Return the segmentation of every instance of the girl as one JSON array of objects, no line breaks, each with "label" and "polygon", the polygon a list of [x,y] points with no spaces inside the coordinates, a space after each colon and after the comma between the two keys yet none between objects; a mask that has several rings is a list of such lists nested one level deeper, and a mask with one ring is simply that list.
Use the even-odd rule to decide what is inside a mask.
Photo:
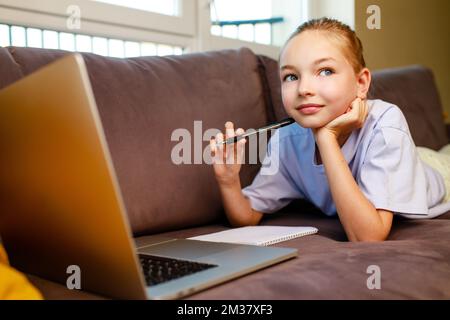
[{"label": "girl", "polygon": [[[210,143],[215,175],[219,185],[227,217],[233,226],[257,225],[265,213],[272,213],[287,205],[290,201],[300,198],[308,199],[330,217],[337,214],[350,241],[383,241],[389,236],[394,213],[409,217],[430,217],[450,210],[450,154],[439,153],[428,149],[415,147],[404,116],[397,106],[380,100],[366,100],[367,94],[371,81],[371,72],[366,68],[361,41],[349,27],[335,20],[324,18],[318,20],[312,20],[300,26],[288,40],[280,54],[280,77],[282,84],[282,99],[286,112],[297,122],[277,131],[270,141],[264,162],[272,161],[279,156],[279,168],[275,174],[267,175],[260,171],[251,185],[241,190],[239,176],[240,164],[243,154],[245,138],[232,146],[215,145],[225,138],[220,132]],[[225,139],[245,132],[242,128],[234,131],[232,122],[226,122]]]}]

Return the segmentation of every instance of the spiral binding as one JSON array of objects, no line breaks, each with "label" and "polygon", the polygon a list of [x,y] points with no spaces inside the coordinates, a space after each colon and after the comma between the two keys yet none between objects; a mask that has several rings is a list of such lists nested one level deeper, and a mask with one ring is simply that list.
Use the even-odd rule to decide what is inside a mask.
[{"label": "spiral binding", "polygon": [[318,231],[314,230],[310,230],[312,231],[309,231],[298,233],[293,234],[285,236],[281,238],[279,238],[261,243],[260,245],[265,246],[270,246],[270,245],[285,241],[304,236],[314,234]]}]

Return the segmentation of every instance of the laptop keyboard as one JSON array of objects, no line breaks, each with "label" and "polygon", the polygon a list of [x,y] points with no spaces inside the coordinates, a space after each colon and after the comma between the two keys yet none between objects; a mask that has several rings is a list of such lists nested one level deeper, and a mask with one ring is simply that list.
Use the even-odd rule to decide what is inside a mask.
[{"label": "laptop keyboard", "polygon": [[202,263],[176,259],[142,254],[138,254],[139,258],[147,285],[150,286],[156,285],[167,281],[188,275],[214,267],[217,267],[217,265]]}]

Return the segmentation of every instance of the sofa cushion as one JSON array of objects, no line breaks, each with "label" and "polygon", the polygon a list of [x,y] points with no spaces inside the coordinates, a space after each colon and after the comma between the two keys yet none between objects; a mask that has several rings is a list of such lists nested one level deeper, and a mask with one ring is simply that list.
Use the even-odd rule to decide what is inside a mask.
[{"label": "sofa cushion", "polygon": [[[365,242],[355,243],[347,242],[344,230],[336,217],[327,217],[311,208],[306,207],[301,209],[290,206],[280,212],[262,220],[262,225],[313,226],[320,230],[317,234],[302,237],[279,243],[273,246],[298,249],[298,257],[267,268],[187,297],[187,299],[218,299],[225,300],[244,299],[248,300],[305,299],[450,299],[450,249],[448,245],[450,230],[450,220],[408,220],[395,217],[391,233],[387,241],[376,243]],[[71,299],[95,299],[100,297],[84,292],[71,292],[63,286],[31,276],[32,283],[40,289],[45,298],[52,299],[64,298]],[[164,233],[160,236],[184,238],[225,230],[224,224],[211,224],[209,225]],[[378,266],[380,271],[381,289],[369,289],[366,284],[371,274],[367,271],[369,266]],[[135,240],[145,241],[145,236]]]},{"label": "sofa cushion", "polygon": [[[450,229],[450,220],[413,220],[395,219],[392,231],[387,241],[378,243],[362,242],[356,243],[346,242],[346,236],[338,219],[328,217],[305,209],[300,211],[285,210],[264,220],[261,224],[270,225],[303,226],[314,226],[319,228],[318,234],[302,237],[276,244],[277,247],[297,248],[299,253],[298,257],[258,272],[193,295],[189,299],[353,299],[448,299],[450,295],[450,270],[448,261],[450,261],[450,249],[448,245]],[[222,230],[222,226],[209,226],[164,234],[166,236],[182,238]],[[371,290],[366,286],[370,275],[367,271],[369,266],[379,266],[381,274],[381,290]]]},{"label": "sofa cushion", "polygon": [[[211,222],[223,216],[219,190],[211,167],[202,160],[203,151],[210,141],[203,141],[202,136],[207,129],[216,128],[223,131],[224,124],[228,119],[243,128],[258,128],[269,122],[260,74],[260,62],[249,49],[241,49],[163,57],[144,57],[124,59],[110,58],[84,53],[84,57],[108,143],[134,234],[152,233]],[[26,75],[68,53],[64,51],[13,47],[8,49],[15,61],[6,61],[12,66],[19,66],[21,74]],[[171,153],[180,140],[170,141],[175,129],[187,130],[191,136],[192,155],[188,158],[192,164],[175,165],[171,159]],[[243,186],[249,185],[259,168],[258,164],[243,166],[241,178]],[[195,120],[202,121],[197,133],[193,131]],[[195,150],[199,151],[199,164],[195,164]]]},{"label": "sofa cushion", "polygon": [[373,72],[373,82],[370,89],[369,98],[378,98],[395,104],[401,108],[409,125],[412,136],[417,146],[422,146],[437,150],[448,143],[441,102],[432,71],[428,68],[416,65],[401,68],[383,69],[385,70]]}]

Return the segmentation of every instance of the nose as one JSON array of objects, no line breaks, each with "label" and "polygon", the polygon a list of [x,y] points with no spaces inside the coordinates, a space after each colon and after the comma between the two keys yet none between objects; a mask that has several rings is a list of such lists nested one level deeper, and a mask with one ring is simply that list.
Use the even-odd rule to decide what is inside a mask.
[{"label": "nose", "polygon": [[305,97],[314,95],[314,90],[313,92],[311,81],[306,77],[302,77],[300,81],[298,81],[298,94],[301,96]]}]

